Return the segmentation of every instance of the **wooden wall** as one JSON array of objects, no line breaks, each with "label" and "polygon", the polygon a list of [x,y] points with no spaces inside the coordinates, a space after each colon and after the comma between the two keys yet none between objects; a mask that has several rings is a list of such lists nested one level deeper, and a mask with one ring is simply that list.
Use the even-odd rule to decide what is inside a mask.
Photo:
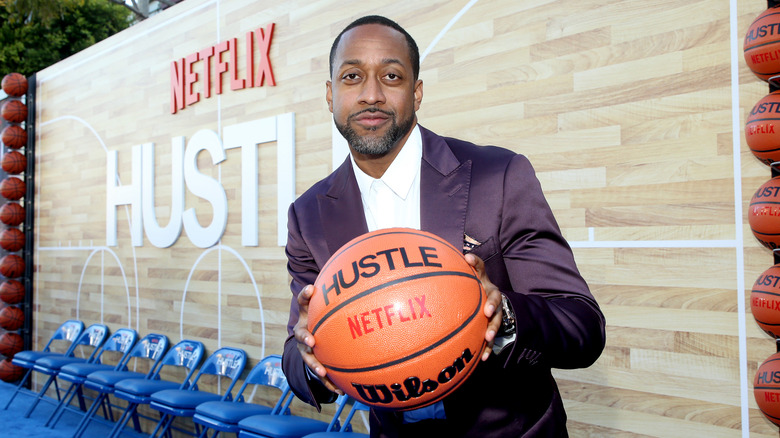
[{"label": "wooden wall", "polygon": [[[351,20],[370,13],[386,15],[410,30],[424,54],[421,71],[425,94],[419,116],[422,125],[446,135],[509,148],[529,156],[584,275],[607,316],[608,346],[598,363],[585,370],[555,371],[568,410],[572,437],[601,436],[777,436],[779,430],[761,416],[752,395],[752,379],[758,365],[775,351],[774,341],[758,329],[749,311],[748,293],[755,279],[774,262],[772,254],[757,243],[746,222],[747,204],[756,188],[769,178],[771,171],[748,152],[742,130],[747,112],[769,89],[747,69],[740,50],[748,25],[767,6],[764,0],[522,0],[358,2],[354,1],[190,0],[38,73],[35,226],[35,329],[39,346],[65,317],[136,328],[140,333],[163,332],[175,342],[182,337],[200,339],[212,350],[221,345],[243,346],[254,359],[282,351],[290,296],[283,248],[276,244],[277,143],[259,145],[259,246],[241,246],[240,150],[228,150],[226,161],[213,166],[207,153],[199,157],[200,170],[221,182],[231,206],[221,248],[198,249],[184,232],[171,248],[130,245],[132,208],[117,207],[118,246],[106,246],[106,152],[118,151],[120,183],[132,185],[132,146],[155,142],[157,219],[165,226],[170,214],[170,138],[211,130],[291,112],[295,115],[295,194],[299,194],[331,171],[332,127],[324,98],[328,51],[333,38]],[[228,39],[238,38],[241,54],[244,35],[275,22],[270,56],[277,85],[225,92],[170,114],[170,62]],[[211,218],[211,205],[189,193],[185,200],[205,226]],[[314,416],[314,411],[299,404],[295,413]]]}]

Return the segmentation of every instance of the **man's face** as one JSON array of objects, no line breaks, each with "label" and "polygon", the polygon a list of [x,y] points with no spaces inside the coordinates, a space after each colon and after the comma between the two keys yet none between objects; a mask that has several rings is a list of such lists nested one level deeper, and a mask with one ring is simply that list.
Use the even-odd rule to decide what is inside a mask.
[{"label": "man's face", "polygon": [[327,82],[326,98],[337,128],[356,152],[368,155],[384,155],[407,137],[415,122],[415,113],[419,108],[422,97],[422,80],[415,81],[406,41],[402,34],[391,28],[376,24],[357,26],[343,34],[335,53],[332,76],[332,81]]}]

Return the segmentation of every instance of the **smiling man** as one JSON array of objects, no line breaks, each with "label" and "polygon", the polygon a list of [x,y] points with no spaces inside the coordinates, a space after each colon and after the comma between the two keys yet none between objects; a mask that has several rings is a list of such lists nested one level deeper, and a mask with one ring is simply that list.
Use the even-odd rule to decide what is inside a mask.
[{"label": "smiling man", "polygon": [[392,227],[407,227],[433,232],[461,249],[479,274],[489,298],[483,310],[489,321],[480,364],[465,383],[439,403],[412,412],[371,409],[371,437],[472,437],[567,436],[566,414],[550,368],[588,367],[598,358],[605,344],[605,321],[546,202],[531,165],[525,157],[500,147],[480,146],[435,134],[417,124],[416,113],[423,99],[423,85],[419,77],[419,51],[412,37],[398,24],[384,17],[366,16],[347,26],[333,43],[330,56],[330,81],[326,81],[326,99],[337,127],[348,142],[351,154],[337,170],[305,192],[289,209],[287,253],[293,295],[282,367],[296,396],[315,406],[333,401],[340,390],[328,378],[327,371],[311,352],[316,340],[307,328],[309,302],[317,274],[334,252],[351,239],[369,231]]}]

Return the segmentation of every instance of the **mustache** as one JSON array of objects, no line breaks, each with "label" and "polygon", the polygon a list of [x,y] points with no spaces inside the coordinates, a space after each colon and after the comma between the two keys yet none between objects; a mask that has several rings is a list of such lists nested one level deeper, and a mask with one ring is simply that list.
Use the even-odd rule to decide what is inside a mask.
[{"label": "mustache", "polygon": [[352,119],[364,113],[381,113],[386,115],[390,117],[395,117],[395,114],[393,112],[373,107],[369,108],[367,108],[356,113],[351,114],[348,119]]}]

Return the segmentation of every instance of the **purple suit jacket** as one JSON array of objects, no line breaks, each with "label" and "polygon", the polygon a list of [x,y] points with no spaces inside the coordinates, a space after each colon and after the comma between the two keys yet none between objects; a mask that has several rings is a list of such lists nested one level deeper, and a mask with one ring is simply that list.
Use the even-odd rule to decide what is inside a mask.
[{"label": "purple suit jacket", "polygon": [[[517,337],[514,344],[479,365],[469,379],[443,401],[447,419],[442,436],[497,437],[566,435],[566,417],[561,399],[550,369],[588,367],[600,356],[605,342],[604,317],[577,268],[570,248],[563,238],[528,159],[503,148],[476,145],[456,139],[441,137],[421,127],[423,146],[421,169],[421,228],[440,236],[458,248],[463,248],[465,234],[481,243],[471,251],[484,260],[489,278],[508,298],[516,315]],[[296,296],[303,286],[314,283],[320,268],[346,242],[368,231],[359,190],[348,158],[336,171],[313,186],[290,206],[288,223],[289,233],[286,249],[293,296],[283,359],[283,369],[296,396],[319,408],[319,403],[332,401],[334,396],[315,379],[309,379],[291,332],[298,318]],[[404,428],[400,412],[371,410],[371,435],[375,437],[411,436],[415,434]]]}]

